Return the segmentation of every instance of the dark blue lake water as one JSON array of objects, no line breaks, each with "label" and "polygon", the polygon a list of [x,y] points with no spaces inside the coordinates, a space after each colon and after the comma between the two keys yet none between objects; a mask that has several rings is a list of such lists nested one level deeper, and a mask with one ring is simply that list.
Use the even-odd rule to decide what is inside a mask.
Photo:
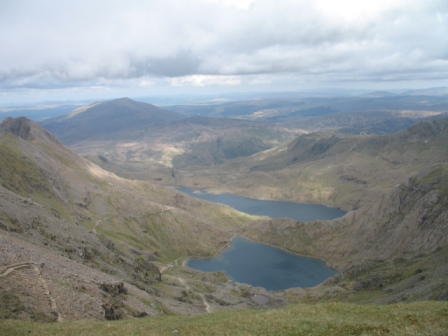
[{"label": "dark blue lake water", "polygon": [[230,194],[212,194],[201,192],[196,192],[188,188],[181,187],[175,189],[191,196],[209,201],[228,205],[240,211],[253,215],[267,216],[273,218],[290,218],[298,221],[307,222],[322,219],[334,219],[345,215],[346,211],[336,208],[331,208],[323,205],[298,203],[282,201],[258,200]]},{"label": "dark blue lake water", "polygon": [[295,287],[312,287],[321,283],[337,272],[322,261],[318,259],[293,254],[277,248],[264,244],[255,242],[242,237],[238,237],[233,240],[231,245],[218,256],[212,259],[190,259],[186,266],[205,272],[223,271],[236,282],[245,283],[258,287],[263,287],[269,290],[282,290]]}]

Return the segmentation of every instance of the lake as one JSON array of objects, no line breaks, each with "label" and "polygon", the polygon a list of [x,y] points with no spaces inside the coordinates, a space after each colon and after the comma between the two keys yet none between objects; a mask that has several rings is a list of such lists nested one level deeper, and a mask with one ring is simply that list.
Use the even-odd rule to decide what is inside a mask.
[{"label": "lake", "polygon": [[188,188],[180,187],[175,189],[197,198],[217,203],[225,204],[230,206],[237,210],[253,215],[266,216],[273,218],[290,218],[298,221],[307,222],[318,220],[333,219],[341,217],[346,214],[346,211],[336,208],[331,208],[323,205],[315,204],[307,204],[283,201],[260,200],[229,194],[213,194],[202,192],[198,192]]},{"label": "lake", "polygon": [[237,237],[232,241],[231,245],[218,256],[211,259],[195,259],[193,258],[188,261],[187,266],[197,270],[208,272],[223,271],[236,282],[249,284],[256,287],[262,287],[268,290],[282,290],[295,287],[313,287],[321,283],[338,272],[327,265],[321,260],[291,253],[265,244],[252,241],[242,237]]}]

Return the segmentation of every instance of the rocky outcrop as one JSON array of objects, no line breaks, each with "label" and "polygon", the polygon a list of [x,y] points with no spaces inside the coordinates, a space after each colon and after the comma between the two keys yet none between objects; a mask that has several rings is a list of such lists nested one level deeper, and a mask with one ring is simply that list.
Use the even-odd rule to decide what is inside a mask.
[{"label": "rocky outcrop", "polygon": [[0,122],[0,134],[10,133],[19,137],[25,140],[30,141],[51,142],[60,146],[62,145],[53,135],[44,129],[34,122],[24,117],[14,118],[9,117]]},{"label": "rocky outcrop", "polygon": [[124,286],[123,282],[118,282],[120,283],[111,283],[113,284],[107,283],[103,283],[99,285],[99,288],[112,296],[116,296],[120,294],[127,294],[127,288],[125,287]]}]

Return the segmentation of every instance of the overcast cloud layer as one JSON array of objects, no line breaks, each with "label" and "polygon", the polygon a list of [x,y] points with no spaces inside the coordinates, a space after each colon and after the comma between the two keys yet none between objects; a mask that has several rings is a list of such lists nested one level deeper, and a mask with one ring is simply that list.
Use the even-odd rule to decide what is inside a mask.
[{"label": "overcast cloud layer", "polygon": [[328,86],[344,83],[402,83],[441,83],[448,78],[448,0],[377,0],[372,2],[341,0],[154,0],[87,0],[71,1],[49,0],[1,0],[0,5],[0,87],[2,91],[33,88],[42,89],[56,88],[133,86],[143,88],[159,86],[200,86],[221,85],[240,86],[275,85],[283,81],[291,84],[322,83]]}]

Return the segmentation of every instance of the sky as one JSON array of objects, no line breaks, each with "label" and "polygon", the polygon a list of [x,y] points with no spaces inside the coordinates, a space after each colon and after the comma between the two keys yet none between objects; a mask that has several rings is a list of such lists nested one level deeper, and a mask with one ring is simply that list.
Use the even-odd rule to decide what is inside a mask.
[{"label": "sky", "polygon": [[103,99],[130,96],[193,94],[218,94],[225,92],[300,91],[336,88],[378,90],[396,90],[448,86],[448,0],[223,0],[90,0],[65,1],[57,0],[0,0],[0,104],[34,101],[74,99]]}]

